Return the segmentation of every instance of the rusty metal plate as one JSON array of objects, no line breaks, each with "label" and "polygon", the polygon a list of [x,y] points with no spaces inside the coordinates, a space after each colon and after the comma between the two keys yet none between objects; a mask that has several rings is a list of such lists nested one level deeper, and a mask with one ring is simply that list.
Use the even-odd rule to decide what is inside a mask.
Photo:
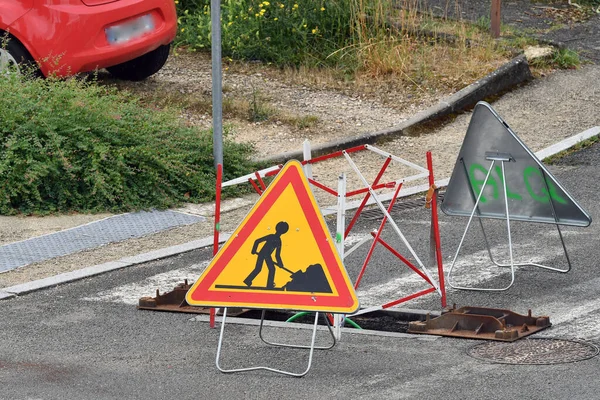
[{"label": "rusty metal plate", "polygon": [[481,360],[494,363],[514,364],[523,365],[542,365],[568,363],[589,359],[599,354],[599,349],[596,345],[584,341],[553,338],[528,338],[523,340],[514,342],[488,342],[471,347],[467,352],[469,356]]},{"label": "rusty metal plate", "polygon": [[[200,314],[210,314],[210,307],[204,307],[190,306],[185,299],[185,295],[191,286],[186,279],[183,283],[177,284],[172,291],[161,294],[157,288],[156,293],[156,297],[152,297],[146,296],[139,299],[139,304],[137,308],[143,310],[161,311]],[[233,316],[237,316],[246,311],[246,309],[236,308],[230,308],[228,311],[228,315]],[[218,314],[222,316],[222,311]]]},{"label": "rusty metal plate", "polygon": [[438,317],[432,319],[427,315],[426,320],[410,322],[408,333],[419,333],[455,337],[475,339],[481,339],[511,342],[540,331],[551,326],[549,316],[533,316],[530,309],[527,315],[518,314],[509,310],[469,306],[458,308],[454,305],[452,309]]}]

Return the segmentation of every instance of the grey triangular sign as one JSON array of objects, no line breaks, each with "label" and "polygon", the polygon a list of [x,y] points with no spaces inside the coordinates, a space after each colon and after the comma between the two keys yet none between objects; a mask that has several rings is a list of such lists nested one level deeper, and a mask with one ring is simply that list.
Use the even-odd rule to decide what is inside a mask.
[{"label": "grey triangular sign", "polygon": [[[477,196],[482,192],[476,215],[476,217],[506,219],[505,197],[502,176],[502,168],[500,160],[504,160],[504,174],[506,178],[509,219],[514,220],[586,227],[591,224],[591,218],[577,203],[527,146],[523,143],[500,116],[485,102],[479,102],[475,107],[449,183],[441,207],[442,211],[448,215],[471,216]],[[486,186],[482,187],[491,166],[491,170]]]}]

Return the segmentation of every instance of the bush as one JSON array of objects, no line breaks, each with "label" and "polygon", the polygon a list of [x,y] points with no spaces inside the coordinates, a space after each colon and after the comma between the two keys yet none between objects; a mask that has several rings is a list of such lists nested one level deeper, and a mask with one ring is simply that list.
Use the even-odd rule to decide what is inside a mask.
[{"label": "bush", "polygon": [[[26,79],[14,74],[0,74],[0,214],[61,212],[70,211],[124,211],[147,208],[163,208],[175,205],[183,201],[209,201],[214,195],[214,171],[211,133],[184,126],[174,113],[142,107],[138,99],[129,94],[89,82],[73,79],[64,81],[54,80]],[[251,171],[253,167],[249,159],[253,148],[224,140],[225,180]]]},{"label": "bush", "polygon": [[[222,53],[232,58],[270,62],[280,65],[318,65],[325,64],[334,65],[340,62],[340,54],[335,52],[349,43],[352,27],[352,8],[347,0],[282,0],[278,1],[246,0],[224,0],[221,7],[222,25]],[[210,48],[211,39],[210,0],[182,0],[178,3],[179,25],[178,43],[188,45],[194,49]]]}]

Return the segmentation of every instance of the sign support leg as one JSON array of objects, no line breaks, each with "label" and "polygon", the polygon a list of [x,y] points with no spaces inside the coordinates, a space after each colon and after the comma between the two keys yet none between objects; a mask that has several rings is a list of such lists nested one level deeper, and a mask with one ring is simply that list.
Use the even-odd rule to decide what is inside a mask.
[{"label": "sign support leg", "polygon": [[[562,269],[548,266],[536,263],[527,262],[519,263],[515,264],[515,266],[531,266],[549,270],[562,273],[566,273],[570,271],[572,266],[570,259],[562,233],[553,201],[552,197],[550,195],[549,199],[549,203],[561,243],[568,266],[566,269]],[[496,261],[494,259],[491,252],[490,247],[484,232],[484,236],[489,256],[492,262],[496,265],[500,267],[505,267],[510,266],[507,264],[499,263]],[[547,193],[550,193],[550,189],[544,171],[540,169],[546,189]],[[482,229],[483,231],[483,225],[481,225]]]},{"label": "sign support leg", "polygon": [[[451,265],[448,272],[448,282],[450,286],[456,289],[483,291],[503,291],[508,289],[513,285],[515,278],[515,266],[513,258],[512,243],[509,212],[508,208],[507,187],[504,164],[507,159],[492,159],[488,172],[482,184],[480,192],[476,199],[475,203],[464,232]],[[501,165],[502,177],[504,193],[505,211],[509,249],[510,264],[505,265],[511,267],[511,281],[505,288],[486,288],[461,286],[455,285],[452,281],[452,272],[456,261],[473,218],[478,209],[478,206],[496,161],[500,161]],[[490,258],[492,257],[488,241],[484,231],[484,237]],[[479,220],[482,229],[483,231],[483,225],[480,217]]]},{"label": "sign support leg", "polygon": [[[288,344],[281,343],[271,342],[265,339],[263,335],[264,318],[267,310],[263,310],[261,316],[261,321],[259,329],[259,336],[262,341],[266,344],[273,346],[293,348],[308,349],[312,346],[300,345]],[[326,314],[322,314],[323,318],[330,333],[332,337],[332,344],[328,346],[318,347],[320,346],[313,346],[315,349],[324,350],[328,350],[334,347],[337,342],[336,337],[329,321]],[[315,319],[318,319],[319,313],[316,313]]]},{"label": "sign support leg", "polygon": [[[264,370],[289,376],[298,377],[302,377],[308,373],[311,367],[315,346],[316,335],[318,323],[319,312],[315,312],[315,316],[310,346],[304,346],[281,344],[265,342],[266,343],[276,346],[299,348],[310,348],[308,364],[305,370],[298,373],[263,366],[259,366],[231,369],[225,369],[220,366],[220,357],[222,348],[227,312],[227,306],[223,310],[222,321],[215,362],[218,370],[224,373],[246,372],[247,371]],[[333,344],[330,348],[335,344],[335,338],[329,324],[327,324],[334,340]],[[264,311],[263,311],[260,328],[262,328],[264,317]]]}]

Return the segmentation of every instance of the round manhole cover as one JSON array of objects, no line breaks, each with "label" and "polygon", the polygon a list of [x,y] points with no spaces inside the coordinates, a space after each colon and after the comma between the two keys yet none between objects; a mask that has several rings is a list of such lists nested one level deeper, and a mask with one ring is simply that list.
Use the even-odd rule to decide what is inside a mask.
[{"label": "round manhole cover", "polygon": [[582,341],[551,338],[530,338],[520,340],[513,342],[489,342],[473,346],[468,350],[468,354],[474,358],[496,363],[517,364],[538,364],[536,365],[567,363],[579,361],[591,358],[599,354],[599,350],[596,345]]}]

